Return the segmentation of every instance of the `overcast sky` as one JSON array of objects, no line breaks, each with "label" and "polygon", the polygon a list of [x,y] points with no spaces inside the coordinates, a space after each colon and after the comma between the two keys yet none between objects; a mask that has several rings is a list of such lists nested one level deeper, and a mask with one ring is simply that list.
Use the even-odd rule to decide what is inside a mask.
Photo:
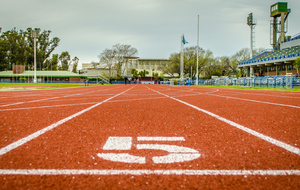
[{"label": "overcast sky", "polygon": [[[99,61],[98,56],[104,49],[109,48],[118,43],[131,45],[137,49],[139,58],[169,58],[170,54],[180,51],[180,38],[183,33],[189,43],[185,47],[197,45],[197,15],[200,15],[200,47],[211,50],[215,56],[230,56],[243,48],[250,47],[250,28],[246,22],[248,14],[252,11],[257,22],[255,30],[255,48],[270,48],[270,6],[279,1],[267,0],[147,0],[54,0],[49,1],[39,0],[2,0],[0,8],[0,25],[2,32],[15,28],[24,30],[30,27],[53,31],[50,38],[58,37],[62,40],[54,53],[60,53],[67,50],[73,59],[74,55],[80,59],[80,63],[87,63],[93,61]],[[300,0],[290,0],[287,7],[292,9],[288,19],[288,35],[292,36],[300,32]]]}]

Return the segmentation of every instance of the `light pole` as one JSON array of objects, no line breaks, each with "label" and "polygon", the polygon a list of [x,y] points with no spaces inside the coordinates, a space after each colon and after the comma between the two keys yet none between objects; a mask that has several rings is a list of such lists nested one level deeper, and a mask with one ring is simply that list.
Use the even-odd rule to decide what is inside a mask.
[{"label": "light pole", "polygon": [[34,83],[37,83],[36,70],[36,38],[38,37],[39,33],[39,29],[35,30],[32,30],[31,33],[31,37],[34,38]]},{"label": "light pole", "polygon": [[196,76],[196,85],[198,85],[198,74],[199,76],[198,71],[198,66],[199,62],[198,64],[199,54],[199,14],[198,16],[197,31],[197,61],[196,59],[197,63]]}]

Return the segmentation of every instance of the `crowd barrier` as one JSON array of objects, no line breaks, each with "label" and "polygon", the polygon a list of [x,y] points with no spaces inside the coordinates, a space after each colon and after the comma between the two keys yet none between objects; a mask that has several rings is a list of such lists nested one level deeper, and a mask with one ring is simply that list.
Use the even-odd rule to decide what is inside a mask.
[{"label": "crowd barrier", "polygon": [[[198,85],[222,86],[230,86],[251,87],[256,87],[277,88],[300,88],[300,75],[294,75],[290,76],[276,76],[256,77],[252,77],[230,78],[207,79],[200,80],[198,81]],[[184,85],[188,86],[197,84],[195,80],[184,80]],[[160,81],[160,84],[165,85],[175,85],[170,81]]]}]

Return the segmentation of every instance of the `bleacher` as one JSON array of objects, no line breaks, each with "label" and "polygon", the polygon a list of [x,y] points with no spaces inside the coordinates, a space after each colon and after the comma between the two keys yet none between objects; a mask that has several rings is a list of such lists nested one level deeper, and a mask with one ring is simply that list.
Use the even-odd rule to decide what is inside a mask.
[{"label": "bleacher", "polygon": [[[300,55],[300,45],[297,46],[289,47],[281,50],[277,50],[271,51],[266,50],[261,53],[255,55],[251,58],[247,59],[242,62],[239,63],[239,65],[251,64],[253,63],[266,62],[276,60],[284,59],[288,58],[299,57]],[[298,38],[300,39],[300,36],[299,36],[295,38],[299,39]]]}]

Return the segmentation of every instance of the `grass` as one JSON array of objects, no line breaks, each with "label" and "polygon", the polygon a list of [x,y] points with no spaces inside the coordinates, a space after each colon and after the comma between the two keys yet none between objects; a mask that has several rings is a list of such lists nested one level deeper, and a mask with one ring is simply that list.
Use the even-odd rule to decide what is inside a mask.
[{"label": "grass", "polygon": [[191,86],[207,87],[222,88],[238,89],[243,89],[258,90],[266,90],[281,91],[300,91],[300,88],[287,89],[283,88],[275,88],[259,87],[253,87],[237,86],[217,86],[211,85],[213,86],[209,85],[193,85]]},{"label": "grass", "polygon": [[[85,84],[83,83],[0,83],[0,91],[9,91],[28,90],[37,90],[54,89],[70,88],[79,87],[85,87]],[[102,84],[89,84],[88,86],[102,86],[102,85]],[[106,85],[108,84],[103,84],[103,85]]]},{"label": "grass", "polygon": [[26,86],[81,86],[85,84],[79,83],[0,83],[0,87],[12,87],[23,86],[21,87]]}]

